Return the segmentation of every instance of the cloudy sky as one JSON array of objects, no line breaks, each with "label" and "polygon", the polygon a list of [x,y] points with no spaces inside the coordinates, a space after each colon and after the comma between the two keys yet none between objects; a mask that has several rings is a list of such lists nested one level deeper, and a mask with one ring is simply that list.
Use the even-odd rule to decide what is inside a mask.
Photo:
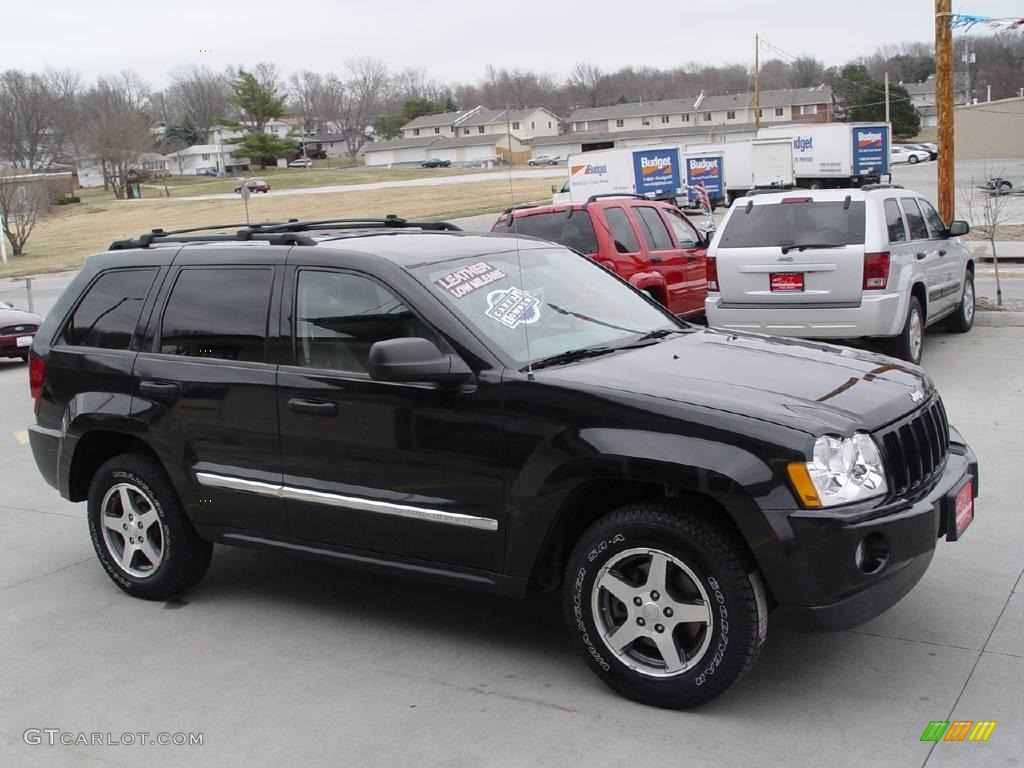
[{"label": "cloudy sky", "polygon": [[[431,78],[446,81],[478,80],[485,66],[532,68],[562,79],[578,61],[594,62],[608,71],[625,65],[673,66],[696,60],[716,64],[751,60],[755,32],[791,54],[810,54],[836,65],[882,45],[906,40],[929,41],[933,34],[933,0],[709,0],[633,4],[619,0],[493,2],[478,0],[334,0],[263,0],[196,2],[141,0],[49,0],[42,5],[32,2],[4,2],[0,43],[0,68],[74,67],[87,77],[131,67],[157,88],[166,85],[171,69],[198,62],[216,69],[267,60],[276,62],[284,73],[305,69],[340,72],[346,59],[361,56],[379,57],[395,68],[424,67]],[[965,0],[953,3],[955,12],[1009,17],[1024,12],[1021,0]]]}]

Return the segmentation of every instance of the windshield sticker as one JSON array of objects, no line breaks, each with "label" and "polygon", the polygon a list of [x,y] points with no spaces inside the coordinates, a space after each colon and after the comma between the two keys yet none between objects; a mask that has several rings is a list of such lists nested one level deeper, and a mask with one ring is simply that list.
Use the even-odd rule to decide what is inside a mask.
[{"label": "windshield sticker", "polygon": [[515,328],[521,324],[531,324],[540,319],[540,300],[514,286],[508,289],[493,291],[487,295],[488,308],[486,315],[509,328]]},{"label": "windshield sticker", "polygon": [[457,270],[434,281],[437,286],[447,291],[455,298],[461,298],[487,285],[507,277],[506,273],[486,262],[480,262]]}]

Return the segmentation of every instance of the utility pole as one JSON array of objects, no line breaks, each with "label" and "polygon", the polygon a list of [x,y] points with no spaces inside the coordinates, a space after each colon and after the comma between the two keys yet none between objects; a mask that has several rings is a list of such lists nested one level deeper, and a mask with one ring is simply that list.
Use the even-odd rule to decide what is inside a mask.
[{"label": "utility pole", "polygon": [[755,131],[759,131],[761,124],[760,93],[759,53],[759,34],[755,34],[755,40],[754,79],[755,83],[754,98]]},{"label": "utility pole", "polygon": [[938,205],[940,216],[948,223],[954,219],[954,144],[953,51],[951,19],[952,0],[935,0],[936,99],[937,105],[937,137],[939,148],[938,163]]},{"label": "utility pole", "polygon": [[891,125],[890,104],[889,73],[885,71],[884,78],[885,106],[885,123]]}]

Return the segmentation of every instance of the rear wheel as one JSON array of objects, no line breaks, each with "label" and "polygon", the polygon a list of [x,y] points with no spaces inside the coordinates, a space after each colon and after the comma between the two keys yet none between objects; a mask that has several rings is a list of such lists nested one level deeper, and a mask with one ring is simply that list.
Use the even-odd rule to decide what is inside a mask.
[{"label": "rear wheel", "polygon": [[88,498],[88,521],[94,548],[101,563],[112,581],[129,594],[151,600],[165,600],[175,597],[196,584],[206,572],[212,555],[212,544],[200,538],[189,521],[174,490],[161,467],[152,458],[140,453],[129,453],[112,458],[98,469],[91,483]]},{"label": "rear wheel", "polygon": [[658,707],[683,708],[700,705],[726,692],[754,663],[767,631],[767,603],[761,578],[741,551],[721,531],[700,516],[683,512],[662,501],[630,504],[598,521],[581,537],[569,559],[563,583],[563,605],[570,636],[592,670],[606,684],[628,698]]},{"label": "rear wheel", "polygon": [[925,326],[924,315],[919,301],[916,296],[911,296],[904,328],[900,334],[891,341],[893,355],[908,362],[919,364],[922,356],[924,331]]},{"label": "rear wheel", "polygon": [[966,333],[972,329],[975,317],[975,293],[973,272],[966,271],[961,301],[957,310],[946,322],[947,330],[958,333]]},{"label": "rear wheel", "polygon": [[919,158],[915,155],[910,155],[908,159],[908,163],[911,164],[916,164],[919,162]]},{"label": "rear wheel", "polygon": [[810,190],[819,190],[823,188],[822,183],[817,181],[813,181],[806,187]]}]

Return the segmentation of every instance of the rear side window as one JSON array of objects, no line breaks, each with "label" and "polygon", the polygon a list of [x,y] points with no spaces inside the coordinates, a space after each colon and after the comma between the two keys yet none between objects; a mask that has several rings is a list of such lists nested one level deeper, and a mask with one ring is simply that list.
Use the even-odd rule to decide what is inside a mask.
[{"label": "rear side window", "polygon": [[884,209],[888,234],[889,243],[901,242],[906,241],[907,237],[902,214],[896,199],[888,199],[884,201]]},{"label": "rear side window", "polygon": [[132,270],[119,270],[105,273],[94,282],[68,321],[62,336],[63,342],[70,345],[109,349],[129,349],[137,326],[142,308],[158,270],[154,268]]},{"label": "rear side window", "polygon": [[919,199],[918,202],[925,219],[931,239],[938,239],[944,237],[947,230],[946,226],[941,217],[931,204],[924,200]]},{"label": "rear side window", "polygon": [[912,198],[904,198],[902,201],[911,240],[929,239],[929,233],[924,219],[916,200]]},{"label": "rear side window", "polygon": [[589,213],[585,211],[574,211],[570,218],[566,211],[517,217],[509,221],[511,231],[521,234],[536,237],[568,247],[585,254],[597,253],[598,249],[595,232]]},{"label": "rear side window", "polygon": [[639,245],[633,229],[623,208],[619,207],[605,208],[605,217],[615,242],[615,246],[618,253],[633,253],[639,251]]},{"label": "rear side window", "polygon": [[864,243],[865,223],[865,206],[863,201],[829,201],[815,202],[805,202],[752,204],[748,206],[741,203],[734,207],[718,241],[718,248],[734,248],[815,245],[847,245]]},{"label": "rear side window", "polygon": [[167,303],[162,322],[160,348],[162,354],[264,363],[267,322],[273,277],[272,268],[186,268],[180,272]]},{"label": "rear side window", "polygon": [[673,248],[673,243],[664,222],[655,208],[647,206],[641,206],[634,209],[641,223],[641,230],[650,250],[667,250]]}]

